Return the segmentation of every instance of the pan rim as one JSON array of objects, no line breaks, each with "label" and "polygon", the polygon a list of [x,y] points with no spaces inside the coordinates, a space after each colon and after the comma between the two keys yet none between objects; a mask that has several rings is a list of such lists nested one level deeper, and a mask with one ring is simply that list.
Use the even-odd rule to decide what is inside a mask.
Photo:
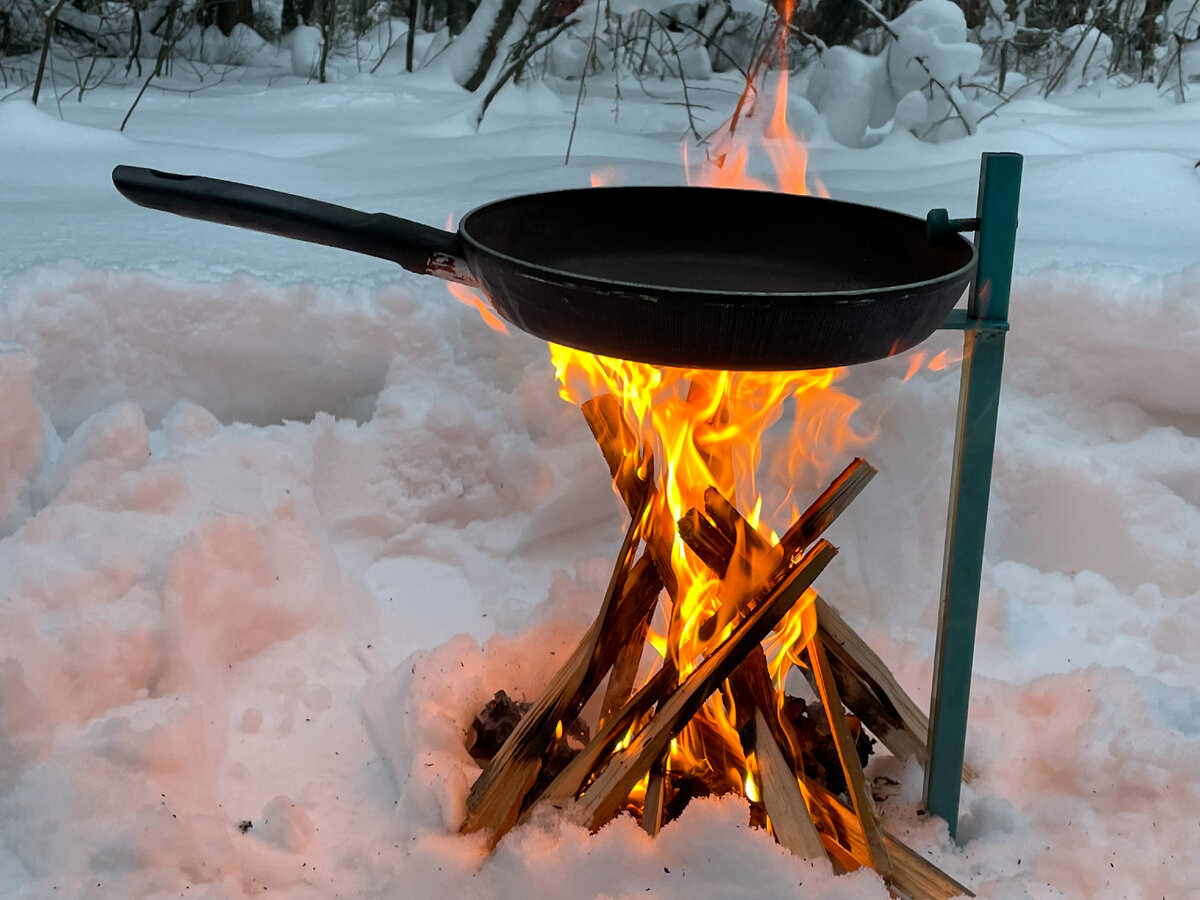
[{"label": "pan rim", "polygon": [[592,194],[597,191],[630,193],[651,190],[665,192],[759,195],[791,198],[796,201],[831,204],[907,220],[924,228],[925,222],[919,217],[886,208],[836,199],[753,189],[675,185],[623,185],[563,189],[515,195],[486,203],[471,209],[460,221],[457,234],[472,251],[510,266],[516,270],[549,276],[546,281],[593,287],[600,291],[647,295],[647,299],[676,296],[717,301],[727,304],[731,299],[766,302],[786,298],[844,298],[851,299],[879,293],[902,293],[949,283],[974,272],[978,261],[978,246],[958,232],[952,237],[970,249],[970,257],[963,266],[931,279],[870,287],[832,291],[735,291],[662,285],[641,282],[598,278],[519,258],[487,246],[473,236],[469,230],[471,219],[509,204],[533,201],[542,198]]}]

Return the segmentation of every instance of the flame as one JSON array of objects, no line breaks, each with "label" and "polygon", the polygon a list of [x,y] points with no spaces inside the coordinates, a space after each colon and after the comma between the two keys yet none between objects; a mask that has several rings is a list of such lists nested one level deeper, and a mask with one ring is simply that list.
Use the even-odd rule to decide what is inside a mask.
[{"label": "flame", "polygon": [[[756,559],[745,535],[739,536],[737,558],[722,582],[677,536],[674,524],[692,508],[704,511],[704,489],[715,486],[771,544],[779,539],[772,527],[788,526],[849,452],[866,442],[849,424],[859,403],[836,387],[844,369],[765,373],[663,368],[600,356],[552,344],[550,350],[563,399],[578,404],[606,392],[616,397],[635,445],[621,448],[629,465],[644,477],[652,472],[656,489],[644,528],[670,541],[670,563],[678,584],[674,596],[665,596],[648,641],[683,680],[736,627],[727,610],[716,628],[700,628],[724,603],[754,585],[779,562],[775,555]],[[736,127],[738,118],[751,119],[756,92],[751,79],[725,132],[698,164],[689,164],[687,145],[682,150],[689,184],[829,195],[811,173],[804,143],[787,125],[787,64],[779,67],[772,114],[758,134]],[[759,795],[756,766],[742,751],[733,696],[725,685],[670,744],[667,771],[692,774],[754,798]],[[782,705],[784,678],[816,631],[815,592],[809,589],[767,642],[770,673]],[[750,173],[752,152],[761,147],[774,167],[776,188]],[[783,53],[793,5],[785,0],[779,48]],[[592,185],[612,184],[619,179],[609,168],[593,173]]]},{"label": "flame", "polygon": [[[502,334],[508,334],[508,328],[504,321],[496,315],[491,305],[482,294],[464,285],[454,282],[447,282],[447,287],[452,296],[464,304],[476,310],[488,327]],[[447,217],[446,230],[453,231],[453,214]]]},{"label": "flame", "polygon": [[595,187],[614,186],[622,183],[623,179],[623,173],[617,166],[606,166],[591,173],[590,180],[590,186]]},{"label": "flame", "polygon": [[944,349],[935,355],[926,362],[927,354],[923,351],[914,351],[909,359],[908,368],[902,381],[907,382],[923,369],[935,372],[941,372],[961,362],[963,358],[962,350]]},{"label": "flame", "polygon": [[483,296],[474,290],[458,283],[452,282],[447,282],[447,286],[450,293],[461,302],[477,310],[484,322],[492,329],[503,334],[507,334],[508,330],[506,325],[494,312]]}]

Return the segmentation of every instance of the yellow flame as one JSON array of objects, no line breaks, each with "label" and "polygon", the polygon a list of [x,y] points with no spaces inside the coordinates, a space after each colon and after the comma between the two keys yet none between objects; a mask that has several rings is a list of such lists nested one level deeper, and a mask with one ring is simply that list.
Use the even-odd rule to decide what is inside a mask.
[{"label": "yellow flame", "polygon": [[761,793],[755,777],[757,770],[757,762],[752,752],[746,759],[747,765],[743,787],[744,795],[752,802],[761,802]]},{"label": "yellow flame", "polygon": [[[635,445],[621,448],[629,462],[645,475],[652,458],[656,493],[648,521],[666,524],[659,533],[672,535],[671,564],[678,583],[677,595],[663,602],[663,625],[652,630],[648,639],[662,657],[672,663],[683,679],[729,635],[736,623],[727,613],[704,638],[699,627],[741,589],[756,583],[777,561],[747,559],[751,542],[738,538],[739,571],[732,565],[723,582],[675,536],[673,524],[692,508],[704,511],[704,490],[712,485],[772,542],[778,538],[772,528],[789,525],[846,454],[866,442],[849,425],[858,402],[835,387],[845,370],[833,369],[784,373],[739,372],[665,368],[598,356],[551,344],[551,357],[564,399],[577,404],[604,393],[615,394]],[[690,184],[772,190],[766,182],[749,174],[752,150],[759,144],[774,166],[779,191],[828,195],[811,174],[805,145],[787,124],[787,65],[779,67],[772,115],[757,137],[735,134],[736,117],[703,162],[691,166],[685,144],[684,163]],[[732,695],[723,687],[670,745],[669,766],[675,772],[704,773],[748,794],[759,791],[750,765],[742,753]],[[771,674],[780,691],[788,670],[817,629],[811,589],[779,626],[768,645]],[[792,4],[785,0],[779,50],[784,54]],[[610,168],[594,173],[593,184],[611,184],[618,179]],[[752,109],[756,88],[749,84],[738,106]],[[766,497],[762,484],[787,486],[782,496]],[[764,460],[764,441],[772,446]]]}]

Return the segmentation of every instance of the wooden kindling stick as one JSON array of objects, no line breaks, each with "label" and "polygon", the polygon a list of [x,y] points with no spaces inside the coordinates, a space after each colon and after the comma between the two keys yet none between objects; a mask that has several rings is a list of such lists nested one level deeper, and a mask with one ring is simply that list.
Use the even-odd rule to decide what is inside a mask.
[{"label": "wooden kindling stick", "polygon": [[[639,446],[638,439],[625,422],[618,399],[613,394],[604,394],[582,403],[581,411],[605,459],[615,486],[631,513],[642,503],[647,507],[648,522],[642,535],[658,576],[658,591],[664,589],[674,603],[679,586],[671,564],[671,547],[673,543],[673,530],[663,507],[659,507],[653,481],[654,461],[650,450]],[[629,698],[641,660],[645,639],[654,610],[653,604],[629,641],[620,651],[609,676],[601,706],[599,725],[603,726],[620,706]]]},{"label": "wooden kindling stick", "polygon": [[821,540],[784,577],[747,618],[740,622],[731,635],[718,647],[660,704],[654,716],[635,736],[627,748],[616,754],[585,791],[578,803],[584,820],[593,829],[598,828],[614,815],[633,787],[718,686],[783,617],[836,554],[836,548]]},{"label": "wooden kindling stick", "polygon": [[[541,771],[544,756],[560,723],[573,721],[639,623],[646,617],[646,606],[651,606],[658,596],[641,590],[625,590],[630,580],[630,564],[644,517],[640,513],[630,522],[599,613],[578,645],[476,780],[467,798],[467,817],[460,829],[464,832],[491,829],[493,845],[516,821],[525,798]],[[637,585],[654,566],[647,561],[634,567],[633,583]]]},{"label": "wooden kindling stick", "polygon": [[797,775],[801,765],[792,756],[792,748],[798,746],[797,737],[785,733],[789,726],[778,717],[764,650],[758,645],[731,674],[729,681],[733,692],[743,750],[748,761],[753,755],[762,804],[768,815],[772,832],[779,843],[798,856],[811,859],[825,857],[827,853],[802,792]]},{"label": "wooden kindling stick", "polygon": [[[733,505],[712,487],[705,491],[705,516],[697,510],[689,510],[678,524],[681,539],[723,578],[733,564],[749,565],[750,558],[789,559],[805,549],[843,512],[877,473],[863,458],[855,458],[788,530],[778,545],[774,546],[745,520]],[[729,612],[712,616],[700,626],[699,635],[702,641],[709,641],[718,630],[728,624],[727,614],[745,614],[730,603],[721,607]],[[752,594],[747,596],[747,609],[752,609],[757,598]]]},{"label": "wooden kindling stick", "polygon": [[829,722],[836,749],[853,805],[864,835],[869,864],[886,880],[891,880],[893,866],[884,842],[879,822],[879,815],[865,781],[865,776],[848,725],[840,696],[826,657],[821,639],[814,636],[807,648],[819,694]]},{"label": "wooden kindling stick", "polygon": [[[896,680],[884,662],[828,602],[819,596],[815,603],[819,629],[827,650],[829,662],[845,704],[886,748],[899,758],[914,756],[924,765],[927,761],[928,717]],[[873,477],[875,470],[858,458],[847,467],[786,533],[779,546],[798,547],[833,522]],[[728,504],[705,504],[718,512],[721,524],[692,509],[680,523],[680,536],[715,572],[728,567],[735,553],[735,544],[724,535],[736,529],[737,510]],[[716,616],[702,626],[701,635],[715,631]],[[975,775],[974,770],[964,764],[963,779],[969,782]],[[753,532],[764,544],[767,539]]]},{"label": "wooden kindling stick", "polygon": [[[975,897],[972,892],[902,842],[883,830],[883,842],[893,865],[892,879],[889,888],[893,894],[898,893],[913,900],[947,900],[962,896]],[[806,779],[804,785],[815,812],[830,823],[845,846],[832,836],[822,832],[821,838],[830,855],[848,869],[857,868],[867,853],[866,839],[856,815],[823,786]]]}]

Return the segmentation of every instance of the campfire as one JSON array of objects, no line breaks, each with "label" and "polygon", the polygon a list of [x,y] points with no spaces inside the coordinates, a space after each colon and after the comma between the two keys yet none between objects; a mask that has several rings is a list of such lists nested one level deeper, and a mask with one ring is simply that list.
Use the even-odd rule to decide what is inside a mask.
[{"label": "campfire", "polygon": [[[862,766],[870,742],[864,728],[896,755],[925,758],[928,721],[881,660],[810,585],[838,551],[820,536],[868,484],[876,472],[864,459],[855,458],[780,536],[764,531],[734,505],[735,497],[753,496],[752,517],[763,503],[751,490],[758,434],[778,415],[782,400],[816,392],[816,408],[845,417],[854,402],[831,387],[836,372],[775,375],[679,372],[677,385],[663,380],[663,371],[555,348],[556,363],[569,396],[570,373],[625,381],[625,397],[603,392],[580,405],[631,519],[597,618],[542,694],[522,711],[500,694],[477,718],[468,742],[485,767],[470,793],[464,831],[486,830],[493,844],[515,825],[550,806],[596,830],[622,812],[634,815],[652,835],[697,796],[737,792],[747,798],[750,818],[800,857],[826,857],[844,871],[871,865],[897,892],[913,898],[958,896],[966,889],[883,830]],[[807,704],[784,693],[785,675],[795,666],[804,673],[820,702]],[[593,694],[601,699],[594,729],[577,718]]]},{"label": "campfire", "polygon": [[[463,831],[485,831],[493,845],[513,826],[550,807],[598,828],[624,811],[633,814],[652,835],[697,796],[735,792],[746,798],[752,819],[797,855],[827,858],[841,870],[872,866],[896,892],[914,898],[957,896],[968,891],[884,831],[863,771],[873,738],[898,757],[914,756],[926,765],[925,806],[956,830],[973,651],[1022,162],[1017,154],[983,154],[977,217],[953,220],[943,208],[921,219],[854,204],[724,187],[764,187],[747,175],[748,147],[733,138],[737,122],[751,117],[761,59],[727,129],[713,141],[697,182],[708,187],[560,191],[498,200],[469,212],[456,233],[234,182],[119,165],[112,173],[116,188],[139,205],[391,259],[413,272],[443,278],[497,330],[506,322],[550,342],[563,396],[581,406],[630,519],[598,616],[537,700],[523,708],[499,693],[473,725],[467,744],[484,768],[470,793]],[[860,443],[847,422],[856,402],[833,387],[843,366],[884,358],[914,347],[939,327],[965,332],[930,717],[920,710],[870,648],[811,586],[838,551],[821,536],[871,480],[875,469],[856,457],[821,491],[821,484]],[[786,124],[786,66],[782,66],[776,103],[760,136],[785,192],[806,193],[807,157]],[[771,485],[792,485],[782,498],[766,498],[755,483],[767,434],[787,410],[794,424],[782,454],[770,453]],[[797,669],[812,686],[810,703],[789,694],[787,675]],[[967,309],[953,309],[970,279]],[[803,487],[817,497],[809,504],[793,493]],[[580,715],[594,695],[597,712]]]},{"label": "campfire", "polygon": [[[848,424],[858,402],[835,387],[843,369],[765,373],[662,368],[550,344],[562,397],[580,406],[630,518],[599,613],[569,658],[534,702],[517,704],[502,691],[476,716],[466,743],[483,768],[469,795],[463,832],[485,831],[493,847],[507,831],[549,807],[596,830],[620,814],[631,814],[653,836],[695,797],[736,793],[746,798],[750,820],[799,857],[828,859],[841,872],[869,865],[901,896],[942,899],[971,892],[885,831],[863,768],[877,741],[897,756],[928,762],[929,721],[882,661],[811,585],[838,552],[822,535],[877,474],[864,458],[855,458],[806,506],[795,491],[866,443]],[[805,146],[786,126],[786,66],[762,140],[784,192],[807,193]],[[749,87],[726,134],[689,180],[706,186],[767,188],[747,173],[748,145],[733,138],[737,117],[749,111],[755,100]],[[782,453],[772,459],[772,483],[794,487],[769,505],[757,483],[765,434],[788,410],[793,422]],[[787,693],[787,675],[797,668],[811,687],[809,702]],[[597,697],[595,722],[585,722],[580,711]],[[791,521],[781,535],[765,526],[765,521]],[[460,300],[481,306],[470,291],[455,290]],[[597,173],[592,184],[604,184],[611,176]]]}]

